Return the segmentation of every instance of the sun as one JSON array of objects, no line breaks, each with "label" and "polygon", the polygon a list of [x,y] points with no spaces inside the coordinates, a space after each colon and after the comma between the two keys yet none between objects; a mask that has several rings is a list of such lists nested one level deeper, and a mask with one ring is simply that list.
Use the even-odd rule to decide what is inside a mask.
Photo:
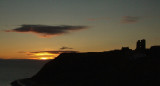
[{"label": "sun", "polygon": [[39,60],[46,60],[53,59],[53,57],[39,57]]},{"label": "sun", "polygon": [[42,53],[37,53],[33,55],[38,56],[42,56],[49,55],[53,55],[55,54],[44,52]]},{"label": "sun", "polygon": [[45,52],[42,52],[38,53],[34,53],[29,56],[33,56],[32,57],[31,59],[44,60],[54,59],[60,54],[56,54]]},{"label": "sun", "polygon": [[49,58],[43,57],[39,59],[43,60],[47,60]]}]

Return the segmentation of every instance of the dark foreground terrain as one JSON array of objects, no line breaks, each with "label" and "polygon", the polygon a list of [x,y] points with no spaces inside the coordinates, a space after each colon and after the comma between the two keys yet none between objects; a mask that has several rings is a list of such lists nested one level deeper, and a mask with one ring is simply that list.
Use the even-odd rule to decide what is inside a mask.
[{"label": "dark foreground terrain", "polygon": [[152,47],[152,48],[146,51],[144,56],[138,53],[138,54],[134,51],[122,51],[124,50],[105,52],[84,53],[66,53],[62,54],[55,59],[51,61],[44,65],[44,67],[34,76],[28,79],[25,79],[17,80],[11,83],[12,85],[13,86],[160,86],[160,47]]}]

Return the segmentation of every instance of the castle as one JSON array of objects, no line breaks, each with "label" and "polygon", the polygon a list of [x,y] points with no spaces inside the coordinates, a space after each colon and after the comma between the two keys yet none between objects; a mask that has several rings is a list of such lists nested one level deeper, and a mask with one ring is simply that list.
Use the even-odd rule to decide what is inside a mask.
[{"label": "castle", "polygon": [[[143,52],[144,53],[146,49],[146,40],[144,39],[140,40],[138,40],[137,43],[135,51],[141,53]],[[130,47],[121,47],[123,48],[120,50],[125,51],[132,50],[128,48]]]},{"label": "castle", "polygon": [[154,54],[154,57],[159,57],[160,56],[159,51],[160,53],[160,46],[151,46],[151,48],[149,49],[146,48],[146,40],[144,39],[140,40],[138,40],[136,45],[136,49],[134,50],[128,48],[130,47],[121,47],[123,48],[119,51],[122,52],[127,55],[129,55],[133,58],[137,58],[149,56],[153,56]]}]

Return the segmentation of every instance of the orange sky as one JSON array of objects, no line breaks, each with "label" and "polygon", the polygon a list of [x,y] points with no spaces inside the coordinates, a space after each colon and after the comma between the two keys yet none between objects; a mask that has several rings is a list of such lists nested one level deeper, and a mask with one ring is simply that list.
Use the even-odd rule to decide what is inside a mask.
[{"label": "orange sky", "polygon": [[[0,20],[0,58],[7,59],[30,59],[37,58],[37,59],[46,57],[47,58],[53,58],[58,55],[54,55],[55,51],[69,51],[92,52],[98,52],[111,50],[116,49],[121,49],[122,46],[125,47],[129,46],[131,49],[135,49],[136,44],[137,40],[142,39],[146,39],[147,43],[147,48],[153,45],[160,45],[160,30],[160,23],[159,25],[160,19],[160,9],[159,0],[131,0],[104,0],[98,1],[94,0],[91,2],[88,0],[42,0],[36,1],[38,0],[33,0],[32,2],[25,0],[0,0],[0,13],[1,11]],[[38,55],[40,56],[29,55],[27,52],[31,54],[38,54],[38,52],[44,53],[46,51],[52,51],[52,55]],[[66,49],[62,49],[65,45]]]}]

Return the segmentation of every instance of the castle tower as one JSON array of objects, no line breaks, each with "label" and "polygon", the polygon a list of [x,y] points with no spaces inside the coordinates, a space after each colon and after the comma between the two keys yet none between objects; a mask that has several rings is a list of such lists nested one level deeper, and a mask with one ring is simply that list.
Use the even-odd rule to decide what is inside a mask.
[{"label": "castle tower", "polygon": [[142,41],[141,39],[141,49],[144,50],[146,49],[146,42],[144,38]]},{"label": "castle tower", "polygon": [[145,39],[141,39],[143,40],[138,40],[137,42],[136,51],[145,51],[146,49],[146,43]]},{"label": "castle tower", "polygon": [[139,50],[141,46],[141,41],[139,40],[137,41],[136,50]]}]

